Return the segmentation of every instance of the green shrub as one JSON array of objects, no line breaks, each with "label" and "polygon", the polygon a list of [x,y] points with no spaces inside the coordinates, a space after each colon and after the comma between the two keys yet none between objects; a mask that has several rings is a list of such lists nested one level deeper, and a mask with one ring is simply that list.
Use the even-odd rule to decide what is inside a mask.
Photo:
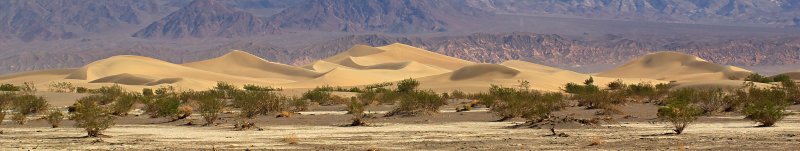
[{"label": "green shrub", "polygon": [[250,84],[245,84],[243,87],[243,89],[250,91],[282,91],[282,88],[276,88],[269,86],[261,86]]},{"label": "green shrub", "polygon": [[467,97],[466,93],[462,92],[464,91],[457,90],[453,90],[450,94],[450,98],[457,99],[466,99]]},{"label": "green shrub", "polygon": [[265,115],[269,113],[273,113],[277,112],[286,111],[290,98],[276,93],[263,91],[242,91],[234,94],[234,98],[233,105],[241,110],[241,117],[252,118],[258,115]]},{"label": "green shrub", "polygon": [[674,129],[673,129],[676,134],[681,134],[684,130],[688,126],[697,119],[698,116],[702,114],[702,110],[692,104],[697,97],[697,92],[693,89],[680,89],[671,93],[670,93],[666,100],[667,105],[659,107],[657,116],[661,119],[671,123],[673,125]]},{"label": "green shrub", "polygon": [[74,92],[75,88],[70,82],[54,82],[49,85],[49,91],[53,92],[70,93]]},{"label": "green shrub", "polygon": [[64,117],[63,113],[59,110],[57,109],[53,109],[51,112],[44,117],[51,125],[52,128],[58,128],[64,118]]},{"label": "green shrub", "polygon": [[383,88],[388,86],[392,86],[394,84],[391,82],[383,82],[385,83],[380,83],[372,84],[364,86],[364,90],[366,91],[367,90],[372,90],[380,88]]},{"label": "green shrub", "polygon": [[578,100],[579,106],[584,106],[588,109],[603,109],[602,114],[620,114],[623,112],[619,108],[620,105],[626,103],[625,94],[621,92],[613,91],[599,91],[599,92],[588,94],[580,94],[576,97]]},{"label": "green shrub", "polygon": [[517,90],[510,88],[505,88],[496,86],[492,86],[490,92],[492,99],[496,100],[490,111],[501,117],[500,121],[511,119],[517,117],[527,118],[530,121],[546,118],[553,111],[559,110],[565,106],[563,102],[564,97],[563,94],[554,92],[545,92],[533,91]]},{"label": "green shrub", "polygon": [[607,84],[608,89],[611,90],[625,90],[627,86],[628,85],[624,84],[622,80],[618,79],[614,81]]},{"label": "green shrub", "polygon": [[351,124],[348,126],[361,126],[366,125],[365,118],[366,117],[365,112],[365,106],[363,102],[357,99],[353,98],[347,106],[347,109],[348,113],[346,114],[350,114],[353,116]]},{"label": "green shrub", "polygon": [[402,96],[400,101],[398,105],[393,110],[386,114],[386,116],[394,116],[398,115],[405,116],[412,116],[422,114],[429,114],[438,113],[440,107],[446,104],[445,99],[438,94],[432,91],[413,91],[409,92],[405,92]]},{"label": "green shrub", "polygon": [[90,90],[88,88],[82,87],[76,87],[76,93],[86,93]]},{"label": "green shrub", "polygon": [[420,84],[417,80],[409,78],[410,79],[405,79],[398,82],[397,85],[397,92],[404,93],[409,93],[414,91]]},{"label": "green shrub", "polygon": [[75,121],[75,126],[80,128],[84,128],[87,133],[89,137],[98,137],[102,135],[102,131],[107,129],[114,125],[114,116],[110,114],[110,111],[109,111],[99,103],[98,97],[85,97],[78,100],[75,105],[75,112],[72,113],[72,117]]},{"label": "green shrub", "polygon": [[763,76],[757,73],[755,73],[750,75],[745,78],[745,81],[750,81],[754,82],[767,83],[773,82],[773,79],[768,77]]},{"label": "green shrub", "polygon": [[292,102],[289,102],[289,106],[292,108],[288,109],[293,112],[297,112],[306,111],[309,109],[309,103],[307,100],[294,97],[289,99]]},{"label": "green shrub", "polygon": [[89,93],[101,96],[99,102],[100,100],[101,105],[104,105],[112,103],[124,96],[125,96],[127,92],[120,86],[115,84],[116,85],[108,86],[104,86],[100,88],[96,89],[93,89],[89,90]]},{"label": "green shrub", "polygon": [[[593,85],[581,85],[573,83],[567,83],[565,86],[564,90],[566,93],[575,94],[589,94],[599,92],[600,90],[597,86]],[[589,82],[589,80],[586,81]]]},{"label": "green shrub", "polygon": [[20,91],[20,88],[17,86],[10,84],[6,84],[8,83],[0,85],[0,91]]},{"label": "green shrub", "polygon": [[302,99],[306,99],[311,101],[312,102],[316,102],[321,105],[334,105],[334,103],[335,102],[331,101],[331,93],[328,91],[319,90],[315,89],[316,90],[310,90],[302,94]]},{"label": "green shrub", "polygon": [[178,114],[178,108],[182,105],[181,101],[177,95],[172,95],[174,96],[165,96],[154,98],[150,104],[146,104],[151,110],[150,114],[152,118],[165,117],[169,118],[173,121],[178,120],[179,115]]},{"label": "green shrub", "polygon": [[747,103],[743,111],[743,114],[746,115],[746,118],[752,120],[761,124],[760,126],[768,127],[773,125],[777,122],[783,119],[788,114],[785,110],[791,103],[787,100],[785,92],[777,89],[770,89],[750,88],[747,94]]},{"label": "green shrub", "polygon": [[226,105],[226,101],[221,95],[220,93],[216,93],[212,91],[204,91],[206,92],[201,92],[194,94],[192,99],[197,101],[199,107],[199,111],[205,122],[204,127],[212,124],[217,120],[219,116],[223,111]]},{"label": "green shrub", "polygon": [[[129,111],[133,109],[134,105],[140,101],[145,99],[143,95],[136,93],[126,93],[121,96],[115,100],[113,102],[111,107],[112,109],[112,114],[115,115],[120,116],[124,116],[128,114]],[[104,97],[108,99],[108,96]]]},{"label": "green shrub", "polygon": [[49,106],[47,102],[43,97],[39,96],[31,95],[27,94],[23,94],[14,98],[14,109],[16,112],[26,116],[29,115],[41,113],[41,112],[46,110],[48,106]]},{"label": "green shrub", "polygon": [[24,82],[23,85],[19,86],[19,90],[25,94],[33,94],[38,91],[37,90],[37,89],[33,83],[28,82]]},{"label": "green shrub", "polygon": [[148,88],[143,88],[142,91],[142,95],[147,97],[151,97],[156,95],[155,94],[153,90],[154,89]]}]

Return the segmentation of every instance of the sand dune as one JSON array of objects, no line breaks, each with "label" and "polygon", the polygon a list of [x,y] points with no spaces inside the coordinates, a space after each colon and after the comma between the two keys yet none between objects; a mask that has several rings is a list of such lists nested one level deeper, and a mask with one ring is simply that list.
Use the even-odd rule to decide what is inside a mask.
[{"label": "sand dune", "polygon": [[422,84],[420,88],[443,92],[454,90],[473,92],[485,91],[492,85],[514,87],[522,80],[529,81],[532,89],[551,91],[559,91],[567,83],[582,83],[585,79],[594,76],[595,84],[601,86],[618,79],[628,83],[648,82],[653,84],[671,81],[678,81],[679,87],[739,87],[743,81],[729,79],[742,78],[750,74],[747,70],[731,66],[724,66],[711,63],[690,55],[671,52],[653,53],[634,60],[620,67],[595,75],[584,74],[523,61],[513,60],[497,64],[484,64],[471,62],[439,54],[402,44],[393,44],[388,46],[376,47],[357,45],[344,52],[302,67],[298,67],[271,62],[245,52],[236,50],[216,58],[183,64],[176,64],[140,56],[115,56],[88,64],[80,68],[37,71],[0,76],[0,82],[18,84],[24,82],[33,82],[40,87],[46,87],[50,83],[63,81],[90,88],[113,84],[119,84],[134,91],[142,88],[172,85],[182,89],[202,90],[212,88],[219,80],[237,85],[250,84],[267,85],[285,88],[287,92],[297,92],[319,86],[355,86],[386,82],[393,82],[408,78],[418,79]]},{"label": "sand dune", "polygon": [[256,78],[270,78],[287,79],[296,81],[301,80],[306,80],[318,77],[321,73],[302,68],[268,61],[243,51],[234,50],[224,55],[216,58],[183,64],[184,66],[207,71],[220,73],[237,76]]},{"label": "sand dune", "polygon": [[598,76],[611,77],[640,78],[646,78],[669,81],[697,81],[718,80],[741,79],[751,74],[752,72],[733,66],[725,66],[712,63],[699,58],[695,56],[674,52],[659,52],[649,54],[634,60],[622,66],[609,71],[599,73]]}]

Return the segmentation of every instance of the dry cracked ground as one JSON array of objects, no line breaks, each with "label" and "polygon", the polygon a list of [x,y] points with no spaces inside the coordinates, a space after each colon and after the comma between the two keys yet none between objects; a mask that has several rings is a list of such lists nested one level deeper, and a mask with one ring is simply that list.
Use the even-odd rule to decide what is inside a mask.
[{"label": "dry cracked ground", "polygon": [[[670,134],[671,130],[667,123],[653,122],[650,116],[642,116],[634,118],[618,118],[619,121],[591,127],[572,127],[556,128],[556,132],[568,134],[568,137],[551,136],[550,129],[524,128],[510,128],[521,121],[499,122],[491,122],[495,119],[490,112],[483,110],[468,112],[445,112],[430,116],[402,118],[390,118],[378,117],[367,120],[373,125],[364,127],[344,127],[339,125],[347,123],[350,117],[339,112],[308,112],[288,118],[263,117],[256,120],[262,130],[233,131],[231,120],[223,120],[221,124],[213,126],[185,126],[188,120],[166,123],[164,119],[152,119],[137,116],[123,117],[117,120],[118,124],[104,132],[110,137],[100,138],[86,138],[82,129],[71,127],[71,121],[65,121],[63,128],[49,128],[44,120],[34,120],[26,125],[16,125],[6,121],[0,128],[0,150],[246,150],[366,150],[370,149],[385,150],[598,150],[796,150],[800,144],[800,115],[790,115],[774,127],[754,127],[758,125],[737,115],[721,115],[701,118],[681,135]],[[195,121],[200,120],[199,116],[191,119]],[[626,108],[647,108],[634,106]],[[577,112],[591,112],[572,109]],[[628,113],[640,113],[635,110]]]}]

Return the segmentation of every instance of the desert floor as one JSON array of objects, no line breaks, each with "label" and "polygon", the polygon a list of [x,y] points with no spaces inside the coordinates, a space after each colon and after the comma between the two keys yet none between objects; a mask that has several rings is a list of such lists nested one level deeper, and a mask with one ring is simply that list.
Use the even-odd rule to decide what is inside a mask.
[{"label": "desert floor", "polygon": [[[184,125],[190,121],[202,123],[200,115],[194,115],[189,119],[170,122],[166,119],[132,115],[118,118],[117,125],[104,132],[109,137],[99,138],[86,138],[82,129],[72,127],[72,121],[65,121],[61,128],[50,128],[44,120],[33,120],[25,125],[16,125],[7,120],[0,127],[0,150],[187,150],[334,150],[365,150],[369,149],[390,150],[595,150],[746,150],[793,150],[800,146],[800,115],[790,115],[774,127],[755,127],[756,123],[746,120],[742,116],[731,114],[721,114],[701,118],[681,135],[673,135],[668,123],[655,121],[655,106],[647,104],[629,104],[623,108],[626,114],[614,116],[615,121],[593,126],[558,125],[555,132],[568,134],[568,137],[551,136],[548,128],[511,128],[523,121],[519,119],[503,122],[494,122],[497,118],[483,108],[467,112],[452,112],[453,108],[443,108],[442,113],[428,116],[406,117],[376,117],[367,120],[372,126],[352,127],[340,126],[348,123],[351,116],[339,111],[341,106],[315,108],[315,112],[306,112],[287,118],[275,118],[271,116],[263,116],[254,120],[262,130],[233,131],[233,113],[225,114],[219,124],[212,126]],[[571,107],[556,113],[560,115],[593,116],[594,110],[586,110],[579,107]],[[390,106],[376,106],[373,110],[388,110]],[[794,105],[791,110],[796,113],[800,107]]]}]

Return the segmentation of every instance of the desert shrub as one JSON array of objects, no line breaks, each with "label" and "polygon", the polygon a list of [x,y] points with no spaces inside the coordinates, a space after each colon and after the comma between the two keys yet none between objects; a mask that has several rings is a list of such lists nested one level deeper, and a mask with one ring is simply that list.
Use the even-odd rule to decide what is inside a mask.
[{"label": "desert shrub", "polygon": [[772,81],[779,82],[793,82],[793,81],[790,76],[789,76],[785,74],[780,74],[772,77]]},{"label": "desert shrub", "polygon": [[353,98],[355,99],[351,99],[350,103],[348,103],[347,108],[348,113],[346,114],[351,114],[352,116],[352,121],[350,125],[348,126],[362,126],[367,124],[364,120],[365,116],[366,118],[365,111],[365,104],[360,100]]},{"label": "desert shrub", "polygon": [[70,82],[54,82],[49,85],[49,91],[54,92],[69,93],[74,92],[75,88]]},{"label": "desert shrub", "polygon": [[76,87],[75,91],[77,92],[75,93],[86,93],[90,90],[88,88],[84,87]]},{"label": "desert shrub", "polygon": [[189,105],[182,105],[177,108],[177,111],[175,115],[176,119],[185,119],[185,118],[190,116],[193,112],[193,108]]},{"label": "desert shrub", "polygon": [[770,89],[750,88],[745,99],[747,99],[747,103],[744,108],[743,113],[746,117],[748,119],[752,120],[761,124],[760,126],[768,127],[773,125],[777,122],[783,119],[788,114],[785,110],[790,104],[786,98],[786,94],[782,91],[778,89]]},{"label": "desert shrub", "polygon": [[261,86],[250,84],[245,84],[243,87],[243,89],[250,91],[282,91],[282,88],[276,88],[269,86]]},{"label": "desert shrub", "polygon": [[116,85],[108,86],[104,86],[96,89],[92,89],[88,92],[94,94],[101,96],[102,99],[99,100],[102,106],[103,105],[104,105],[112,103],[122,97],[126,95],[127,93],[121,86],[114,84]]},{"label": "desert shrub", "polygon": [[75,121],[75,126],[84,129],[90,137],[98,137],[102,135],[102,131],[109,128],[114,125],[114,116],[103,106],[99,102],[98,97],[85,97],[78,100],[75,105],[75,112],[72,113],[72,117]]},{"label": "desert shrub", "polygon": [[626,89],[627,85],[623,83],[623,81],[619,79],[616,80],[607,84],[608,89],[611,90],[622,90]]},{"label": "desert shrub", "polygon": [[595,93],[600,91],[599,87],[593,85],[593,81],[594,83],[593,77],[588,78],[590,79],[585,80],[583,85],[576,84],[571,82],[566,84],[563,90],[567,93],[580,95],[581,94],[590,94]]},{"label": "desert shrub", "polygon": [[145,99],[143,95],[135,93],[124,93],[124,94],[113,101],[112,106],[111,105],[112,110],[111,110],[113,115],[121,116],[125,116],[126,115],[133,109],[134,105],[140,101]]},{"label": "desert shrub", "polygon": [[546,118],[553,111],[558,110],[564,107],[563,98],[564,100],[564,95],[560,93],[552,92],[527,91],[523,90],[515,90],[515,89],[493,86],[492,88],[491,95],[497,100],[491,109],[491,111],[501,118],[500,121],[511,119],[517,117],[527,118],[529,121]]},{"label": "desert shrub", "polygon": [[450,98],[457,99],[466,99],[467,97],[466,93],[462,92],[464,91],[457,90],[453,90],[450,94]]},{"label": "desert shrub", "polygon": [[697,96],[696,104],[702,109],[704,114],[706,115],[710,115],[718,111],[724,106],[726,101],[725,100],[726,95],[724,91],[721,89],[713,89],[709,90],[702,90],[698,91]]},{"label": "desert shrub", "polygon": [[226,101],[224,99],[221,94],[208,91],[209,92],[203,92],[199,94],[195,95],[195,99],[197,102],[199,107],[199,111],[201,115],[206,122],[203,126],[207,126],[212,124],[216,121],[219,116],[223,111],[226,105]]},{"label": "desert shrub", "polygon": [[18,86],[20,91],[25,94],[34,94],[38,90],[33,83],[28,82],[24,82],[23,85],[19,86]]},{"label": "desert shrub", "polygon": [[364,86],[364,90],[372,90],[385,87],[390,86],[394,85],[393,84],[392,82],[383,82],[385,83],[380,83],[372,84]]},{"label": "desert shrub", "polygon": [[181,116],[179,115],[178,114],[178,109],[182,104],[178,96],[172,95],[174,96],[164,96],[153,99],[151,103],[146,105],[150,106],[147,108],[151,108],[152,112],[148,113],[150,114],[152,118],[165,117],[169,118],[174,121],[174,120],[178,120],[177,118]]},{"label": "desert shrub", "polygon": [[20,91],[20,88],[19,87],[12,84],[6,84],[8,83],[0,85],[0,91]]},{"label": "desert shrub", "polygon": [[14,122],[20,125],[24,125],[26,123],[27,119],[27,115],[21,113],[17,113],[13,115],[11,119]]},{"label": "desert shrub", "polygon": [[18,96],[14,98],[13,105],[14,105],[14,109],[16,112],[26,116],[28,115],[37,114],[47,109],[48,105],[49,106],[47,102],[43,97],[39,96],[31,95],[27,94],[23,94]]},{"label": "desert shrub", "polygon": [[401,95],[397,92],[391,91],[382,91],[368,90],[360,93],[356,96],[358,99],[362,100],[367,103],[378,102],[376,103],[387,104],[393,104],[398,100],[399,100]]},{"label": "desert shrub", "polygon": [[409,93],[414,91],[420,84],[417,80],[409,78],[410,79],[405,79],[398,82],[396,91],[402,93]]},{"label": "desert shrub", "polygon": [[302,99],[306,99],[311,101],[312,102],[316,102],[321,105],[334,105],[333,101],[331,101],[332,96],[330,92],[328,91],[326,91],[314,89],[315,90],[310,90],[302,94]]},{"label": "desert shrub", "polygon": [[625,96],[624,92],[610,91],[599,91],[599,92],[588,94],[581,94],[577,97],[579,106],[584,106],[588,109],[601,109],[603,110],[602,114],[619,114],[623,112],[619,109],[619,105],[626,103]]},{"label": "desert shrub", "polygon": [[143,88],[142,91],[142,95],[148,97],[156,96],[155,95],[154,90],[150,88]]},{"label": "desert shrub", "polygon": [[309,103],[307,100],[294,97],[289,99],[289,110],[293,112],[297,112],[306,111],[309,109]]},{"label": "desert shrub", "polygon": [[432,91],[413,91],[409,92],[405,92],[402,96],[400,101],[398,105],[393,110],[386,114],[386,116],[394,116],[398,115],[407,116],[412,116],[420,114],[430,114],[437,113],[440,107],[446,104],[445,99],[438,94]]},{"label": "desert shrub", "polygon": [[767,83],[772,82],[772,79],[768,77],[763,76],[757,73],[755,73],[750,75],[745,78],[745,81],[750,81],[754,82]]},{"label": "desert shrub", "polygon": [[51,112],[44,117],[48,122],[49,123],[51,124],[52,128],[58,128],[64,118],[64,114],[59,110],[57,109],[53,109]]},{"label": "desert shrub", "polygon": [[688,126],[697,119],[698,116],[702,114],[702,110],[691,103],[697,98],[697,94],[696,90],[692,89],[679,89],[669,94],[666,100],[667,105],[659,107],[657,115],[660,119],[664,120],[672,124],[674,128],[673,130],[677,134],[681,134],[684,130]]},{"label": "desert shrub", "polygon": [[234,94],[234,98],[233,105],[241,110],[241,117],[251,118],[257,115],[265,115],[271,113],[285,111],[287,110],[288,102],[289,98],[285,96],[272,92],[260,91],[242,91]]},{"label": "desert shrub", "polygon": [[2,120],[6,118],[5,117],[7,114],[7,110],[11,109],[13,102],[16,97],[16,95],[15,93],[5,92],[0,92],[0,124],[2,124]]}]

